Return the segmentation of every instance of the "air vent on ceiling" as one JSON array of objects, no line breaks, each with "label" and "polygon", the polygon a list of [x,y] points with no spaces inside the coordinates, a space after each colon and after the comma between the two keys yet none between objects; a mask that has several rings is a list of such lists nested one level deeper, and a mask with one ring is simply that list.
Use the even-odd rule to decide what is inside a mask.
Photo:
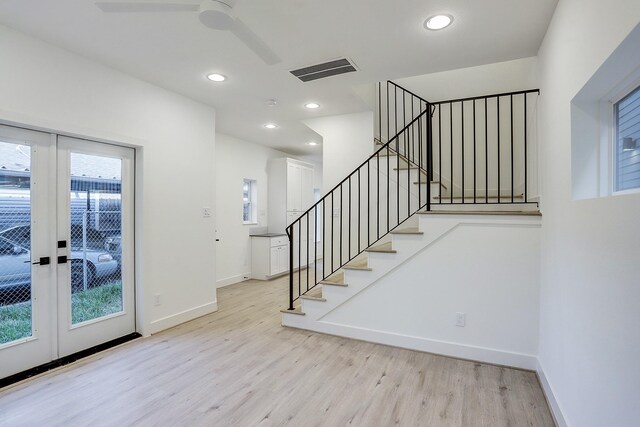
[{"label": "air vent on ceiling", "polygon": [[306,82],[319,79],[341,74],[357,71],[355,65],[349,60],[345,58],[334,60],[325,63],[309,66],[295,70],[290,71],[293,75],[301,80],[301,81]]}]

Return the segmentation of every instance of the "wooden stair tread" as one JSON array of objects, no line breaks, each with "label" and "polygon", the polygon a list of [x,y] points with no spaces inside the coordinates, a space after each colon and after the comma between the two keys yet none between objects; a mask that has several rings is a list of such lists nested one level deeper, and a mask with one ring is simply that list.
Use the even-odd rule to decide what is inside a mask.
[{"label": "wooden stair tread", "polygon": [[424,234],[424,233],[420,231],[418,227],[405,227],[407,228],[396,229],[390,232],[392,234],[415,234],[420,235]]},{"label": "wooden stair tread", "polygon": [[340,272],[332,275],[323,280],[323,282],[330,283],[344,283],[344,273]]},{"label": "wooden stair tread", "polygon": [[397,251],[392,249],[392,242],[386,242],[386,243],[375,245],[370,247],[365,250],[366,252],[385,253],[397,253]]},{"label": "wooden stair tread", "polygon": [[[438,200],[442,199],[443,200],[449,199],[458,200],[467,199],[474,200],[474,195],[468,196],[464,196],[464,197],[460,195],[451,197],[451,195],[441,194],[443,195],[434,196],[433,198]],[[491,193],[488,197],[484,195],[476,195],[475,198],[477,200],[496,199],[507,200],[511,200],[511,195],[502,195],[498,197],[498,195],[491,195]],[[518,195],[514,194],[513,199],[523,199],[525,195],[521,194]]]},{"label": "wooden stair tread", "polygon": [[319,297],[308,295],[305,294],[300,296],[301,299],[315,301],[326,302],[326,299],[322,297]]},{"label": "wooden stair tread", "polygon": [[299,315],[303,315],[301,316],[307,315],[303,312],[302,312],[300,308],[297,308],[293,310],[289,310],[283,309],[285,310],[280,310],[281,313]]},{"label": "wooden stair tread", "polygon": [[324,281],[320,281],[319,284],[324,285],[334,286],[347,287],[348,285],[349,284],[343,283],[332,282]]},{"label": "wooden stair tread", "polygon": [[349,262],[342,267],[343,269],[352,270],[360,270],[371,271],[371,268],[368,267],[368,259],[366,258],[360,258],[362,259],[357,259]]},{"label": "wooden stair tread", "polygon": [[542,216],[541,211],[464,211],[442,210],[436,210],[434,211],[417,211],[418,214],[426,215],[433,214],[443,214],[448,215],[452,214],[461,215],[506,215],[529,216]]}]

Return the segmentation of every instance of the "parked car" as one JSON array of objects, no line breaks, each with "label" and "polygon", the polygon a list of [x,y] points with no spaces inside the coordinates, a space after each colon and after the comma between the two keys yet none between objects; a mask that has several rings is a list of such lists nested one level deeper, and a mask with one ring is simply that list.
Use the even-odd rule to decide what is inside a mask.
[{"label": "parked car", "polygon": [[113,259],[117,261],[120,268],[122,265],[121,261],[122,257],[121,236],[116,234],[115,236],[107,237],[105,240],[105,249],[112,255]]},{"label": "parked car", "polygon": [[[29,295],[25,290],[30,288],[31,278],[31,263],[36,261],[31,258],[30,246],[31,242],[29,225],[19,225],[0,231],[0,292],[19,292],[24,295]],[[114,260],[112,255],[100,247],[96,248],[92,247],[86,250],[87,268],[87,286],[95,285],[101,281],[99,279],[105,278],[117,272],[118,268],[118,262]],[[83,266],[83,257],[84,251],[79,247],[71,245],[71,278],[72,290],[76,291],[83,288],[84,275]],[[52,258],[52,263],[56,261]]]}]

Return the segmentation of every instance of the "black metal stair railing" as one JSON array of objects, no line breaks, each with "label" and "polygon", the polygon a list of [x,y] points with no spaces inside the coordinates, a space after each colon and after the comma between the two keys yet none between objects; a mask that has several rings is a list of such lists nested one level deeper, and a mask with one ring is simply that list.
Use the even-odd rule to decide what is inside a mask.
[{"label": "black metal stair railing", "polygon": [[295,301],[325,280],[420,210],[431,210],[433,205],[484,204],[536,204],[530,198],[531,156],[536,104],[529,99],[539,93],[537,89],[436,102],[432,103],[392,82],[377,84],[376,136],[377,150],[331,190],[286,228],[289,241],[289,293],[288,310],[294,310]]},{"label": "black metal stair railing", "polygon": [[430,105],[425,105],[420,111],[418,116],[407,122],[403,128],[317,202],[287,227],[286,231],[289,239],[290,260],[288,309],[293,310],[295,301],[341,268],[405,221],[421,208],[429,209],[430,185],[423,186],[428,178],[424,171],[430,159],[430,155],[424,151],[431,133]]}]

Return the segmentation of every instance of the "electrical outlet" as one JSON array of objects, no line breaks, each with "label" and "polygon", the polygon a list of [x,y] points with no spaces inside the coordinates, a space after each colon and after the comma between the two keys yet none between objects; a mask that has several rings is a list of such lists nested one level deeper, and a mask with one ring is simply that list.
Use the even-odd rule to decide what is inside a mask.
[{"label": "electrical outlet", "polygon": [[212,216],[212,211],[210,207],[204,207],[203,210],[203,218],[208,218]]},{"label": "electrical outlet", "polygon": [[456,326],[460,327],[464,327],[466,323],[466,317],[465,313],[461,312],[456,312]]},{"label": "electrical outlet", "polygon": [[160,306],[161,304],[161,295],[159,294],[155,294],[154,297],[154,306]]}]

